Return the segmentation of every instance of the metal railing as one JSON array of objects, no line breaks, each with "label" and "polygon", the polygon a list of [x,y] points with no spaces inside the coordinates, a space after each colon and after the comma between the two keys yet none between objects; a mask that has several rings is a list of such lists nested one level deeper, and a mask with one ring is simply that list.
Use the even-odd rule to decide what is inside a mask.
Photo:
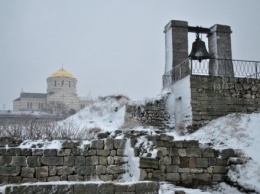
[{"label": "metal railing", "polygon": [[192,60],[188,58],[168,72],[163,75],[163,88],[167,87],[179,80],[189,75],[205,75],[212,76],[231,77],[252,78],[256,79],[260,79],[260,61],[233,60],[231,59],[217,59],[203,60],[200,62],[196,60]]}]

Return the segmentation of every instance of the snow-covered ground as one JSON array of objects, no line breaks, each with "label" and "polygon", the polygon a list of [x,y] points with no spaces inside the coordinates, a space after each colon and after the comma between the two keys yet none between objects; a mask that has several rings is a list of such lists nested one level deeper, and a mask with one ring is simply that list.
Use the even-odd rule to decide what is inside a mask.
[{"label": "snow-covered ground", "polygon": [[[175,140],[187,139],[185,140],[193,139],[197,140],[201,143],[210,143],[214,149],[219,149],[232,148],[241,150],[245,158],[249,158],[248,162],[242,165],[237,165],[235,170],[229,172],[228,175],[232,181],[236,181],[245,188],[253,189],[258,193],[260,193],[260,113],[255,113],[251,114],[233,114],[214,120],[194,133],[185,135],[180,135],[175,132],[170,132],[167,134],[174,136]],[[59,122],[60,126],[64,123],[72,121],[82,128],[89,129],[98,128],[102,131],[107,131],[112,132],[123,126],[124,120],[126,99],[124,98],[117,100],[113,98],[104,98],[106,99],[99,100],[64,121]],[[169,194],[176,190],[183,190],[187,193],[193,194],[194,193],[212,193],[216,194],[225,193],[242,193],[235,189],[224,183],[219,184],[215,186],[215,189],[209,188],[205,191],[197,189],[188,189],[179,187],[166,183],[161,182],[160,194]],[[44,148],[55,148],[59,149],[61,145],[58,141],[47,142],[43,140]],[[39,143],[39,141],[32,142],[31,140],[23,143],[20,147],[30,147]],[[153,128],[147,128],[137,127],[136,130],[145,130],[153,134]],[[132,173],[136,173],[136,165],[134,170],[129,169]],[[129,181],[129,177],[126,177],[126,181]],[[131,164],[136,160],[132,160]]]}]

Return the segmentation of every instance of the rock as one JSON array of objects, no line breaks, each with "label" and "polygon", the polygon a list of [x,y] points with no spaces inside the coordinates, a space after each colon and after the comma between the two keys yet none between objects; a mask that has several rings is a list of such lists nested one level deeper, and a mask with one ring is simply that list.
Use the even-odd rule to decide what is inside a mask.
[{"label": "rock", "polygon": [[144,168],[145,170],[145,168],[152,169],[159,169],[159,165],[158,160],[154,158],[150,158],[140,157],[140,168]]},{"label": "rock", "polygon": [[4,146],[8,145],[8,147],[14,147],[19,146],[22,142],[22,140],[18,140],[14,138],[10,137],[0,137],[0,147],[6,147]]}]

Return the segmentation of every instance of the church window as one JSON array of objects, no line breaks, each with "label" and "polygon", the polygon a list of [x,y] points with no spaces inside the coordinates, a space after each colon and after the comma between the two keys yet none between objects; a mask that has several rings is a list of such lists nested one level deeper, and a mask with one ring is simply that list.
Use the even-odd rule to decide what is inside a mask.
[{"label": "church window", "polygon": [[62,87],[64,84],[64,80],[62,80]]},{"label": "church window", "polygon": [[69,80],[69,87],[71,87],[71,82]]},{"label": "church window", "polygon": [[55,80],[54,85],[56,88],[57,85],[57,81]]},{"label": "church window", "polygon": [[31,108],[29,106],[29,101],[27,104],[27,109]]}]

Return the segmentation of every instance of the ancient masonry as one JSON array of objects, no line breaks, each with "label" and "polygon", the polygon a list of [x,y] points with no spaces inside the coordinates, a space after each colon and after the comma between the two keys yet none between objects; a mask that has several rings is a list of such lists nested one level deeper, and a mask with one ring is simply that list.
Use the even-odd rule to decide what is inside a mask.
[{"label": "ancient masonry", "polygon": [[[108,186],[108,193],[122,193],[121,191],[136,193],[158,193],[158,183],[152,181],[169,181],[177,185],[190,186],[207,185],[225,181],[228,168],[228,158],[236,155],[234,150],[227,149],[220,152],[209,147],[201,147],[197,141],[174,141],[174,138],[165,134],[155,135],[151,136],[142,132],[129,131],[126,135],[129,139],[134,150],[135,156],[141,159],[138,165],[140,170],[139,181],[150,181],[152,182],[140,182],[136,184],[131,184],[130,188],[122,186],[119,183],[125,173],[128,173],[127,166],[129,156],[126,152],[126,139],[102,139],[94,140],[89,144],[82,146],[82,142],[64,141],[60,150],[54,149],[46,149],[32,148],[22,149],[17,147],[20,142],[8,140],[8,148],[6,148],[6,140],[1,142],[0,157],[0,184],[44,182],[57,181],[89,181],[93,180],[110,181],[116,182],[102,186],[93,183],[88,185],[80,183],[73,185],[58,186],[62,189],[74,190],[74,192],[85,193],[84,188],[88,191],[95,188]],[[156,156],[152,156],[143,144],[137,144],[136,139],[143,135],[151,145],[150,150],[158,149]],[[34,190],[36,186],[21,186],[7,186],[5,193],[8,194],[14,191]],[[139,189],[144,186],[148,191]],[[45,188],[50,189],[50,185]]]}]

